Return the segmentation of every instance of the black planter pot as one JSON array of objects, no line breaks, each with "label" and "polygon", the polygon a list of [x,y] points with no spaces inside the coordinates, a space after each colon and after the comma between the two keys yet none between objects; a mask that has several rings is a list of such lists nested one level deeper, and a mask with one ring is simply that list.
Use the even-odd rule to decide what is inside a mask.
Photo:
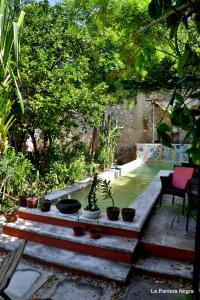
[{"label": "black planter pot", "polygon": [[117,207],[107,207],[106,212],[107,210],[107,215],[108,219],[114,221],[118,220],[119,215],[120,211],[121,210]]},{"label": "black planter pot", "polygon": [[20,195],[19,198],[19,205],[22,207],[27,207],[27,200],[26,202],[27,196],[25,195]]},{"label": "black planter pot", "polygon": [[135,214],[135,209],[131,208],[123,208],[122,211],[122,217],[123,221],[129,222],[133,222],[133,221]]},{"label": "black planter pot", "polygon": [[51,207],[51,202],[52,201],[46,200],[42,202],[41,207],[41,211],[46,212],[50,211]]},{"label": "black planter pot", "polygon": [[70,199],[63,199],[59,201],[56,206],[59,211],[64,214],[69,214],[76,213],[81,207],[81,205],[79,201],[78,200]]}]

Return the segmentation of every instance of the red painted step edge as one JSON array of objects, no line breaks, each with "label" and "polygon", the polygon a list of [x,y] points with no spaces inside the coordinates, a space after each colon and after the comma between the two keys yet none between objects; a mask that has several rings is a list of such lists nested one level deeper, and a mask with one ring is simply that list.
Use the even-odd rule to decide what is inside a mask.
[{"label": "red painted step edge", "polygon": [[[44,215],[40,215],[23,211],[18,211],[19,218],[35,221],[41,222],[42,223],[55,225],[60,226],[68,227],[72,228],[77,222],[78,221],[69,220],[65,220],[54,217],[52,217]],[[138,232],[130,230],[125,230],[121,228],[105,226],[100,224],[97,225],[93,224],[91,225],[86,223],[80,222],[78,223],[85,228],[87,230],[91,228],[92,227],[93,228],[100,227],[103,233],[108,234],[120,236],[124,237],[128,237],[132,238],[139,239],[140,235],[140,232]]]},{"label": "red painted step edge", "polygon": [[195,251],[178,248],[171,247],[163,245],[154,244],[143,241],[140,241],[140,246],[145,253],[149,255],[154,256],[172,259],[176,259],[176,260],[193,262],[194,256],[194,252]]},{"label": "red painted step edge", "polygon": [[132,255],[133,253],[122,252],[112,249],[101,248],[97,246],[82,244],[66,240],[64,240],[54,237],[46,236],[36,233],[25,231],[15,228],[8,227],[5,225],[3,225],[3,232],[4,234],[24,239],[54,247],[79,252],[90,255],[107,259],[129,263],[132,263],[133,259]]}]

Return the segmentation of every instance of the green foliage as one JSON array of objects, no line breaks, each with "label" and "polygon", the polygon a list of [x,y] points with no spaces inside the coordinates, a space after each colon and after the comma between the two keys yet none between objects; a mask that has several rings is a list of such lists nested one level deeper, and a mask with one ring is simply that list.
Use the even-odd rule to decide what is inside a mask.
[{"label": "green foliage", "polygon": [[110,185],[110,181],[104,180],[101,184],[101,190],[104,197],[104,199],[106,199],[110,198],[112,202],[112,206],[115,207],[115,204],[114,199],[112,193],[112,186]]},{"label": "green foliage", "polygon": [[[154,19],[168,12],[166,19],[166,25],[169,30],[169,44],[173,52],[175,58],[178,74],[180,77],[175,83],[174,81],[175,88],[169,103],[171,106],[171,112],[170,117],[172,125],[179,127],[185,131],[185,135],[184,142],[188,142],[192,138],[192,143],[191,147],[188,151],[189,156],[191,156],[194,163],[200,165],[200,95],[198,90],[200,82],[200,63],[199,40],[199,26],[200,22],[198,18],[197,8],[199,4],[197,0],[192,4],[184,0],[182,1],[169,2],[152,0],[149,6],[149,12]],[[167,146],[171,146],[170,131],[170,127],[166,124],[160,122],[157,127],[158,137],[163,144]],[[180,4],[184,4],[181,9]],[[178,88],[180,92],[176,92]]]},{"label": "green foliage", "polygon": [[12,115],[10,115],[11,109],[11,101],[5,98],[1,95],[0,98],[0,154],[2,155],[6,153],[8,146],[8,132],[11,127],[13,124],[14,120],[14,116]]},{"label": "green foliage", "polygon": [[112,165],[114,160],[114,156],[116,143],[117,138],[120,136],[120,130],[121,132],[120,126],[119,128],[115,119],[114,119],[112,115],[108,115],[106,118],[105,115],[100,125],[99,136],[99,150],[97,154],[97,160],[100,164],[103,170],[110,168]]},{"label": "green foliage", "polygon": [[28,189],[33,183],[35,174],[35,170],[33,166],[29,160],[21,153],[16,154],[15,150],[13,148],[9,148],[5,156],[0,156],[0,181],[1,187],[0,185],[1,198],[5,199],[5,194],[15,197],[20,195],[27,194]]},{"label": "green foliage", "polygon": [[70,179],[72,182],[79,181],[85,177],[87,173],[86,172],[86,165],[85,158],[83,156],[75,158],[70,164],[69,169],[69,175]]},{"label": "green foliage", "polygon": [[102,181],[98,176],[98,175],[96,172],[93,177],[92,183],[91,186],[90,191],[89,191],[87,199],[88,203],[86,207],[86,210],[92,211],[96,211],[99,210],[98,204],[97,193],[98,189],[101,187]]},{"label": "green foliage", "polygon": [[171,127],[169,127],[166,123],[162,122],[157,125],[157,132],[159,141],[164,145],[168,147],[171,147],[172,149],[171,140]]},{"label": "green foliage", "polygon": [[13,21],[14,9],[7,0],[1,0],[0,5],[0,51],[1,55],[0,72],[0,95],[6,92],[13,80],[18,97],[22,109],[23,111],[23,103],[22,99],[14,73],[16,68],[18,64],[19,46],[19,37],[22,24],[24,17],[24,13],[22,10],[19,16],[17,22]]}]

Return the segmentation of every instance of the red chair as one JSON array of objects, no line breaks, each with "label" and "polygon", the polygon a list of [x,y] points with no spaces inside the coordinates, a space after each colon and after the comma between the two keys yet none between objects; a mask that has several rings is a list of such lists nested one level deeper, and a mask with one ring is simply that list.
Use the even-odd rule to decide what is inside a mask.
[{"label": "red chair", "polygon": [[173,204],[174,202],[174,196],[178,196],[182,198],[183,198],[182,214],[184,214],[185,202],[185,198],[187,190],[187,185],[189,180],[193,177],[195,172],[195,168],[193,167],[175,166],[174,171],[173,173],[168,176],[162,176],[160,177],[162,185],[162,186],[160,194],[160,206],[162,203],[162,195],[164,194],[168,194],[173,195],[172,202]]}]

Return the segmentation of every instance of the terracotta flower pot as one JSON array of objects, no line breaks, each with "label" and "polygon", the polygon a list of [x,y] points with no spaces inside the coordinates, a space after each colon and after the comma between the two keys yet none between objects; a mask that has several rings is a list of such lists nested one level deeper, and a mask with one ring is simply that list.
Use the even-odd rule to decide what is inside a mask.
[{"label": "terracotta flower pot", "polygon": [[18,217],[17,213],[12,214],[6,213],[4,214],[6,215],[4,215],[6,219],[7,222],[16,222],[18,218]]},{"label": "terracotta flower pot", "polygon": [[84,228],[80,226],[76,225],[78,226],[74,226],[73,228],[73,232],[75,236],[80,236],[84,235]]},{"label": "terracotta flower pot", "polygon": [[90,237],[93,239],[99,239],[101,236],[101,231],[98,229],[90,229],[89,232]]},{"label": "terracotta flower pot", "polygon": [[120,212],[120,208],[116,207],[107,207],[106,212],[107,210],[107,215],[108,219],[114,221],[118,220],[118,219]]},{"label": "terracotta flower pot", "polygon": [[133,222],[133,221],[135,214],[135,209],[131,208],[123,208],[122,211],[122,217],[123,221],[129,222]]},{"label": "terracotta flower pot", "polygon": [[36,208],[38,203],[38,199],[35,197],[28,197],[27,200],[27,207],[30,208]]},{"label": "terracotta flower pot", "polygon": [[47,200],[44,200],[41,205],[41,211],[46,212],[50,211],[51,207],[51,201]]}]

